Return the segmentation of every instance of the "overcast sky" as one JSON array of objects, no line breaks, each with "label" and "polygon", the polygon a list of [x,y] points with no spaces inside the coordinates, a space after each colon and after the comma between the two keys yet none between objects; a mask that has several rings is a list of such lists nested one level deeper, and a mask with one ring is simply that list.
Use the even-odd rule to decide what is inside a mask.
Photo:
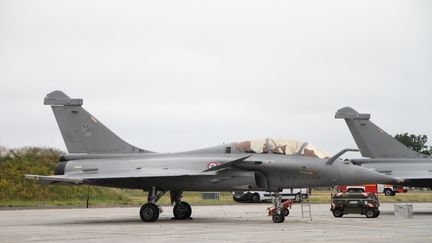
[{"label": "overcast sky", "polygon": [[66,150],[58,128],[50,108],[42,104],[46,94],[58,88],[74,98],[83,98],[86,109],[126,141],[143,148],[162,152],[186,150],[253,138],[293,138],[309,142],[331,153],[355,144],[344,121],[334,119],[335,110],[345,106],[352,106],[358,111],[371,113],[374,122],[391,134],[405,132],[428,135],[432,139],[431,89],[432,85],[432,1],[304,1],[201,1],[126,1],[56,0],[38,1],[0,0],[0,145],[12,148],[24,146],[48,146]]}]

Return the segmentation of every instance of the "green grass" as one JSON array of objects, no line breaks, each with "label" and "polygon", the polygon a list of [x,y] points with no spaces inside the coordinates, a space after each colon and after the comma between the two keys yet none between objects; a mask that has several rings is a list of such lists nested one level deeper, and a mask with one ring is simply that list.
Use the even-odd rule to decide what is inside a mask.
[{"label": "green grass", "polygon": [[[147,198],[147,193],[137,190],[105,189],[109,191],[112,190],[121,195],[121,198],[113,199],[109,197],[95,197],[90,193],[89,204],[91,206],[120,206],[131,205],[139,206],[146,202]],[[86,194],[80,199],[50,200],[0,200],[0,207],[45,207],[68,206],[86,207]],[[185,192],[182,199],[193,205],[228,205],[237,204],[232,199],[231,193],[225,192],[220,193],[220,198],[218,199],[203,200],[201,197],[201,193],[195,192]],[[159,205],[170,205],[169,193],[166,193],[158,202]]]}]

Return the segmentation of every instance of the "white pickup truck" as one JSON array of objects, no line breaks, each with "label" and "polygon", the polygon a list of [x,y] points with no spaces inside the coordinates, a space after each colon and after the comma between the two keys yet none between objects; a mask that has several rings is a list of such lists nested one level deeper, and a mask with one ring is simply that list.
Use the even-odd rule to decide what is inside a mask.
[{"label": "white pickup truck", "polygon": [[[231,194],[233,194],[233,200],[239,202],[252,202],[256,203],[266,201],[271,201],[271,196],[270,192],[262,191],[235,191]],[[285,189],[279,194],[282,196],[282,200],[295,200],[296,202],[300,202],[300,198],[307,199],[309,194],[308,195],[308,190],[305,188],[299,188],[295,189]]]}]

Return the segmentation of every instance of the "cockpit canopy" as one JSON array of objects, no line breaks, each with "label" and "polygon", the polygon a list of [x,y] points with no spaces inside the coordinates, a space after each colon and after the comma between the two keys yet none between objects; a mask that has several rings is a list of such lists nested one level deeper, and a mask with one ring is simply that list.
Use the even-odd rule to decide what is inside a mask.
[{"label": "cockpit canopy", "polygon": [[328,153],[320,149],[309,143],[296,140],[284,139],[279,139],[268,138],[264,139],[249,140],[235,143],[234,144],[237,149],[245,153],[268,153],[269,149],[272,153],[276,154],[297,155],[301,155],[321,158],[322,159],[327,159],[331,157]]}]

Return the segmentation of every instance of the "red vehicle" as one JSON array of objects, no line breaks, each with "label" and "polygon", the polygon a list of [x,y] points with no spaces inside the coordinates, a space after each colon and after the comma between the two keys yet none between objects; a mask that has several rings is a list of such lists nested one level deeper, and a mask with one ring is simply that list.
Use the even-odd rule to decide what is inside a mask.
[{"label": "red vehicle", "polygon": [[346,186],[340,185],[335,187],[336,190],[340,192],[365,192],[378,193],[382,193],[387,196],[393,196],[397,193],[403,193],[407,192],[407,187],[405,187],[394,185],[374,184],[364,184],[366,185],[350,186]]}]

